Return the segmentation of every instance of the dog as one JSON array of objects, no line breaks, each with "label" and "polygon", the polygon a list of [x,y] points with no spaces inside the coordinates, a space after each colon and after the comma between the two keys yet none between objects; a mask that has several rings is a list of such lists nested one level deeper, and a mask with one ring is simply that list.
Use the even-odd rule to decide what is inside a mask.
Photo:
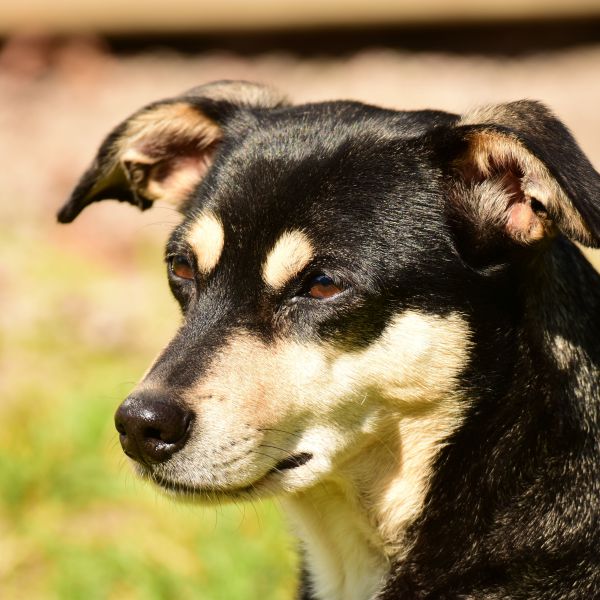
[{"label": "dog", "polygon": [[210,502],[279,496],[300,538],[302,569],[299,596],[302,600],[483,599],[573,600],[600,597],[600,277],[574,244],[600,247],[600,177],[563,124],[541,103],[526,100],[485,107],[461,116],[434,110],[400,112],[344,100],[295,106],[267,86],[224,80],[142,108],[110,133],[57,218],[67,224],[91,203],[113,198],[147,210],[156,200],[171,204],[184,216],[166,245],[167,280],[183,314],[182,326],[114,416],[121,444],[140,474],[174,496]]}]

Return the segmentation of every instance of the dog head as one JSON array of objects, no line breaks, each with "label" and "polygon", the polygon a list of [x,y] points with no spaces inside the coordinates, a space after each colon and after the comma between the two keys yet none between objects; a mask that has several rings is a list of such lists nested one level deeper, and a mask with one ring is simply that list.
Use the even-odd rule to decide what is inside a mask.
[{"label": "dog head", "polygon": [[514,272],[524,273],[559,235],[593,246],[600,243],[600,211],[591,199],[600,193],[598,177],[565,128],[541,104],[525,101],[493,107],[463,117],[435,111],[395,112],[348,101],[293,106],[270,89],[240,82],[222,82],[197,88],[177,98],[151,104],[125,121],[107,137],[94,161],[59,214],[59,221],[70,222],[91,202],[114,198],[147,209],[157,200],[174,205],[184,216],[166,247],[167,279],[184,315],[181,327],[115,416],[122,446],[143,474],[168,490],[203,498],[231,498],[304,489],[349,468],[358,477],[369,478],[371,467],[356,459],[395,437],[387,434],[406,416],[437,411],[441,423],[458,423],[479,328],[477,317],[493,306],[494,318],[504,318],[496,296]]}]

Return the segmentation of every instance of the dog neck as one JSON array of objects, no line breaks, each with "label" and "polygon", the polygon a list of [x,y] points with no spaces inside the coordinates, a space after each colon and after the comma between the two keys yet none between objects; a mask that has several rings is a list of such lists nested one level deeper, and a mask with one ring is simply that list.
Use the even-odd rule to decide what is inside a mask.
[{"label": "dog neck", "polygon": [[312,595],[319,600],[365,600],[373,597],[381,586],[389,569],[382,541],[359,504],[355,495],[341,482],[330,481],[284,499],[284,506],[303,544],[306,563]]},{"label": "dog neck", "polygon": [[371,442],[360,448],[339,467],[331,478],[311,488],[284,498],[283,504],[304,546],[306,563],[313,596],[319,600],[370,600],[382,588],[390,573],[391,557],[396,564],[411,549],[406,530],[422,512],[435,457],[443,442],[459,424],[461,409],[458,400],[449,398],[444,401],[429,403],[391,416]]}]

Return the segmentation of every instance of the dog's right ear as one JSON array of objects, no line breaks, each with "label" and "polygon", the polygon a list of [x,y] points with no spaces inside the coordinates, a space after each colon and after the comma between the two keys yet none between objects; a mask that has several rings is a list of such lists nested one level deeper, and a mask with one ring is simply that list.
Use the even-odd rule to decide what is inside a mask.
[{"label": "dog's right ear", "polygon": [[271,89],[260,85],[237,81],[221,81],[195,88],[178,97],[153,103],[138,111],[114,129],[103,142],[91,167],[85,172],[67,202],[58,213],[58,222],[67,223],[73,221],[83,209],[91,203],[107,199],[115,199],[133,204],[144,210],[150,207],[155,200],[163,200],[183,212],[191,193],[207,173],[212,164],[216,147],[223,137],[223,126],[232,114],[244,108],[272,108],[286,104],[283,97]]}]

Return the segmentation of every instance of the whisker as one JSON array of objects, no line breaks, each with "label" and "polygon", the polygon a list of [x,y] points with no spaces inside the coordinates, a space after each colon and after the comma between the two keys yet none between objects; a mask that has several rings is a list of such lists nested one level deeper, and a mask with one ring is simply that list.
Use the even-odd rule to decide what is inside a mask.
[{"label": "whisker", "polygon": [[266,444],[261,444],[257,447],[262,448],[269,448],[278,450],[286,454],[290,457],[295,455],[291,451],[284,449],[274,445]]},{"label": "whisker", "polygon": [[278,461],[275,457],[271,456],[268,454],[260,452],[256,450],[250,450],[250,452],[266,457],[273,461],[278,462]]},{"label": "whisker", "polygon": [[280,429],[274,428],[258,428],[258,431],[271,431],[281,433],[283,433],[287,435],[294,436],[300,438],[302,437],[301,434]]}]

